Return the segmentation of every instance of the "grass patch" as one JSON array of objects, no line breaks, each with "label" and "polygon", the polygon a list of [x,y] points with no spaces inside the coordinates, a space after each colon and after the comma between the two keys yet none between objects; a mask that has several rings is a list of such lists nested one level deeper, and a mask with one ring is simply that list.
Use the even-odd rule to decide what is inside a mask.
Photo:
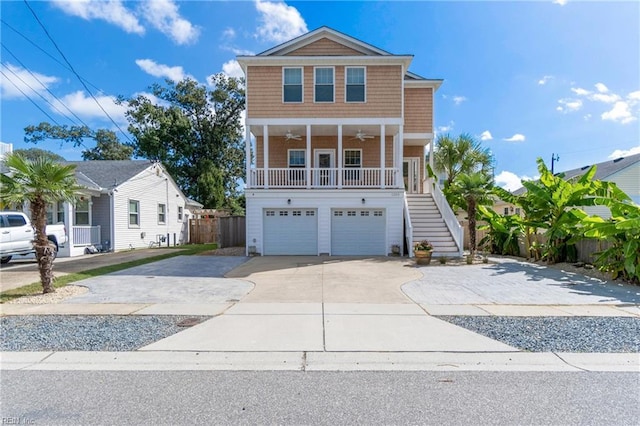
[{"label": "grass patch", "polygon": [[[103,275],[137,266],[177,256],[186,255],[193,255],[212,250],[217,249],[217,244],[199,244],[195,245],[177,246],[175,251],[168,253],[164,253],[159,255],[118,264],[101,267],[54,278],[54,288],[61,288],[74,282],[93,277]],[[42,293],[42,286],[40,282],[36,282],[25,286],[5,291],[0,293],[0,303],[4,303],[13,299]]]}]

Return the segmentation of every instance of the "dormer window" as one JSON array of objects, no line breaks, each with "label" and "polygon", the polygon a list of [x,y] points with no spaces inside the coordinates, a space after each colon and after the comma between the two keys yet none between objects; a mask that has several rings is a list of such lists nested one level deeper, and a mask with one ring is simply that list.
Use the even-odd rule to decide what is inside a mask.
[{"label": "dormer window", "polygon": [[315,102],[334,102],[334,68],[319,68],[315,68]]},{"label": "dormer window", "polygon": [[365,102],[365,91],[366,75],[364,67],[346,67],[346,80],[345,78],[346,87],[345,94],[346,98],[346,102]]},{"label": "dormer window", "polygon": [[303,89],[302,68],[283,68],[283,102],[288,103],[299,103],[303,101]]}]

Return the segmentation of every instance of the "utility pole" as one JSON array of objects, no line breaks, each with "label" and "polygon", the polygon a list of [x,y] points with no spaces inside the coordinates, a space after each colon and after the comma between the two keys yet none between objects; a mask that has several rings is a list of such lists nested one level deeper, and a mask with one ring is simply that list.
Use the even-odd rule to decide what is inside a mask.
[{"label": "utility pole", "polygon": [[559,161],[559,155],[552,153],[551,170],[552,174],[554,174],[554,165],[555,161]]}]

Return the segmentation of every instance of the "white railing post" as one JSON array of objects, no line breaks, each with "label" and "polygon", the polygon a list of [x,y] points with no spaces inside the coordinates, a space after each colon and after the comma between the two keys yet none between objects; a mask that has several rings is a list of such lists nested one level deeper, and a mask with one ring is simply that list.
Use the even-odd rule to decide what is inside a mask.
[{"label": "white railing post", "polygon": [[386,157],[385,159],[386,151],[386,137],[385,133],[386,131],[385,124],[381,124],[380,127],[380,170],[379,174],[380,184],[380,188],[385,189],[385,183],[384,181],[385,175]]},{"label": "white railing post", "polygon": [[433,199],[455,242],[458,249],[459,256],[462,256],[463,252],[463,229],[460,225],[455,214],[448,203],[444,195],[437,184],[435,183],[433,179],[429,178],[426,182],[430,189]]},{"label": "white railing post", "polygon": [[263,166],[265,171],[264,180],[264,187],[267,188],[269,187],[269,149],[269,145],[268,126],[264,124],[263,129]]}]

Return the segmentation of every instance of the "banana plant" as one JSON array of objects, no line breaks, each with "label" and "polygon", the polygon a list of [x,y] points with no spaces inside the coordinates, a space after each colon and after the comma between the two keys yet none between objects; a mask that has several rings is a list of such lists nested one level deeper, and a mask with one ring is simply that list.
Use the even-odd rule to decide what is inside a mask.
[{"label": "banana plant", "polygon": [[480,240],[480,246],[489,246],[492,254],[511,255],[519,255],[519,248],[518,239],[524,232],[521,218],[517,215],[502,215],[485,206],[481,205],[477,207],[481,220],[485,221],[485,225],[480,226],[479,229],[488,231],[487,235]]}]

